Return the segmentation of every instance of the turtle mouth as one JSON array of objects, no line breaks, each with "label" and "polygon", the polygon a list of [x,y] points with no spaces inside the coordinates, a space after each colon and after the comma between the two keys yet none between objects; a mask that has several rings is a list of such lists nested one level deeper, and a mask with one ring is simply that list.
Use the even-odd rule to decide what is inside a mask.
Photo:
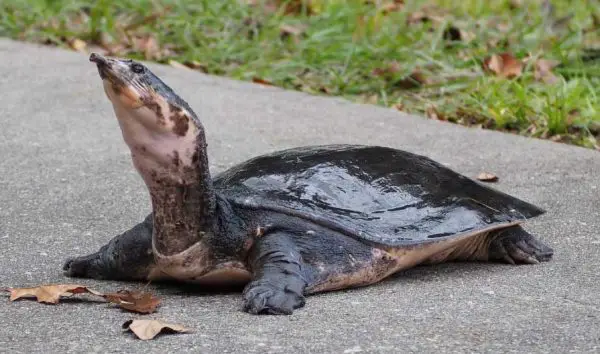
[{"label": "turtle mouth", "polygon": [[99,74],[104,83],[105,91],[108,97],[113,103],[117,100],[129,108],[138,108],[143,105],[143,99],[145,90],[143,86],[135,80],[130,71],[127,61],[120,60],[106,57],[97,53],[92,53],[88,60],[96,64]]},{"label": "turtle mouth", "polygon": [[[89,58],[89,61],[95,63],[97,67],[100,77],[104,80],[104,79],[115,78],[115,76],[111,69],[111,60],[101,55],[96,53],[92,53]],[[108,75],[112,73],[114,75]]]}]

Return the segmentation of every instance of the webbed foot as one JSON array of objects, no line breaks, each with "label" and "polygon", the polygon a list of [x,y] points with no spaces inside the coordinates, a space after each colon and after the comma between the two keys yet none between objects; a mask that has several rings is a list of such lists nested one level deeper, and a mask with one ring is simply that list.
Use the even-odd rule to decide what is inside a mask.
[{"label": "webbed foot", "polygon": [[105,268],[101,259],[100,252],[97,252],[86,256],[70,258],[63,264],[63,275],[70,277],[86,278],[99,279],[105,279],[104,272]]},{"label": "webbed foot", "polygon": [[512,264],[535,264],[542,262],[549,261],[553,255],[553,249],[544,244],[519,226],[514,226],[500,231],[491,237],[494,237],[489,248],[489,259],[501,261]]},{"label": "webbed foot", "polygon": [[249,283],[244,291],[243,295],[244,303],[243,307],[244,311],[254,314],[285,315],[291,315],[294,309],[300,308],[305,305],[305,300],[301,289],[294,289],[289,286],[279,286],[271,284],[267,281],[263,280],[260,280]]},{"label": "webbed foot", "polygon": [[247,285],[243,293],[244,304],[243,309],[248,312],[254,314],[287,315],[292,314],[293,310],[305,306],[304,291],[307,285],[305,265],[302,260],[296,245],[288,234],[284,232],[275,232],[265,235],[256,241],[249,254],[249,262],[253,272],[254,280]]}]

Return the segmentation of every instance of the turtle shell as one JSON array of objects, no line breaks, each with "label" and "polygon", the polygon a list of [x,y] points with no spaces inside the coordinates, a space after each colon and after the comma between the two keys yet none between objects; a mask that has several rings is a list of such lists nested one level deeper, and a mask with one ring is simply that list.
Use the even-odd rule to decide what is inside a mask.
[{"label": "turtle shell", "polygon": [[254,158],[236,166],[216,176],[214,182],[216,189],[233,204],[239,207],[267,210],[297,216],[345,233],[351,236],[383,245],[396,246],[427,242],[507,226],[544,213],[542,209],[511,196],[478,183],[424,156],[386,147],[351,145],[327,145],[289,149]]}]

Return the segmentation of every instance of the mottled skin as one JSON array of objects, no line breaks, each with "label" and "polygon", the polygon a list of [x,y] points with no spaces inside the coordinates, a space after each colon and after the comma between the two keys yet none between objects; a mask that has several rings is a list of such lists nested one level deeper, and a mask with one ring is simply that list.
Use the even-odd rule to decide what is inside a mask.
[{"label": "mottled skin", "polygon": [[134,164],[149,190],[153,211],[144,221],[113,239],[96,253],[68,260],[63,267],[67,276],[103,279],[152,280],[171,279],[209,286],[216,284],[245,284],[243,309],[253,314],[290,314],[305,303],[305,296],[313,293],[372,284],[400,270],[418,265],[454,261],[497,261],[511,263],[536,263],[549,260],[554,252],[520,227],[520,222],[544,212],[530,204],[482,186],[424,157],[386,148],[355,146],[329,146],[292,149],[253,159],[211,179],[208,168],[204,130],[199,119],[187,104],[142,64],[129,60],[112,59],[93,54],[89,59],[96,63],[107,95],[113,106]]}]

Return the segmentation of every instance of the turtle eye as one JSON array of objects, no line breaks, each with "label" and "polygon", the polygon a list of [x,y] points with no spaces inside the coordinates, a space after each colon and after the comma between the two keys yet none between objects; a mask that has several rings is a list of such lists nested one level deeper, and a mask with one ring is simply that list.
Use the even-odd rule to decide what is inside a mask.
[{"label": "turtle eye", "polygon": [[143,73],[144,71],[145,70],[143,65],[136,63],[135,63],[131,65],[131,69],[134,73],[139,74]]}]

